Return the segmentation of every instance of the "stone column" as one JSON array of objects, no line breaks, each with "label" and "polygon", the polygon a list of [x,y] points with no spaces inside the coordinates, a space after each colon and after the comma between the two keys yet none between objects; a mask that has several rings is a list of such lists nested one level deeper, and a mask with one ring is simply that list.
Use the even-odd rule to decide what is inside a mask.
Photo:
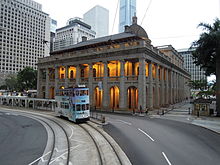
[{"label": "stone column", "polygon": [[46,68],[46,80],[45,93],[45,98],[49,98],[49,68]]},{"label": "stone column", "polygon": [[160,107],[159,100],[159,66],[157,63],[156,68],[156,72],[155,87],[155,99],[154,104],[156,108],[159,108]]},{"label": "stone column", "polygon": [[55,66],[55,91],[59,89],[58,83],[59,81],[59,66]]},{"label": "stone column", "polygon": [[89,74],[88,81],[89,95],[90,105],[93,106],[93,84],[92,86],[93,82],[93,65],[91,62],[89,65]]},{"label": "stone column", "polygon": [[166,93],[165,91],[166,95],[165,94],[166,101],[165,102],[167,106],[169,103],[169,72],[167,68],[166,70]]},{"label": "stone column", "polygon": [[165,68],[161,67],[161,105],[164,106],[165,102],[165,97],[164,99],[165,95],[165,91],[164,87],[165,89],[164,84],[164,69]]},{"label": "stone column", "polygon": [[42,92],[41,88],[43,87],[41,87],[42,77],[42,71],[39,67],[38,69],[37,76],[37,97],[40,98],[42,97]]},{"label": "stone column", "polygon": [[176,102],[179,102],[179,75],[180,74],[176,73]]},{"label": "stone column", "polygon": [[69,66],[65,66],[65,88],[68,88],[69,87],[69,83],[68,85],[69,82],[69,78],[68,73]]},{"label": "stone column", "polygon": [[125,96],[126,98],[125,91],[125,62],[126,61],[122,60],[120,62],[120,90],[119,94],[120,92],[120,96],[119,100],[120,98],[119,107],[120,109],[124,109],[126,108],[125,103],[125,98],[126,100]]},{"label": "stone column", "polygon": [[109,101],[108,96],[109,92],[108,85],[108,65],[107,67],[108,63],[107,61],[105,62],[104,63],[104,70],[103,85],[103,90],[102,88],[103,92],[103,101],[102,105],[103,109],[105,109],[109,108]]},{"label": "stone column", "polygon": [[174,81],[173,79],[174,85],[173,83],[174,89],[174,93],[173,100],[174,98],[174,103],[176,103],[177,98],[176,100],[177,96],[176,87],[177,83],[176,79],[177,81],[177,76],[175,75],[177,75],[175,71],[174,73],[174,77],[173,75]]},{"label": "stone column", "polygon": [[76,85],[75,83],[76,86],[79,85],[80,81],[80,65],[77,65],[76,68]]},{"label": "stone column", "polygon": [[173,93],[173,72],[171,69],[170,74],[170,103],[173,104],[174,103],[173,100],[173,96],[174,98]]},{"label": "stone column", "polygon": [[146,63],[144,58],[139,58],[139,68],[138,83],[138,108],[139,110],[141,106],[143,111],[144,110],[146,109]]},{"label": "stone column", "polygon": [[152,63],[149,63],[148,67],[149,65],[149,88],[148,92],[149,90],[148,99],[149,100],[148,103],[149,103],[148,106],[149,109],[153,109],[153,84],[152,69]]}]

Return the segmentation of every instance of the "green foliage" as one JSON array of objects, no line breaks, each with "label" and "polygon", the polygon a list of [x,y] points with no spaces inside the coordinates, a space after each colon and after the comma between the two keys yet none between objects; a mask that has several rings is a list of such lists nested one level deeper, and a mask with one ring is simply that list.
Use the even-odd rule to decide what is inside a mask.
[{"label": "green foliage", "polygon": [[21,90],[36,89],[37,87],[37,71],[30,67],[27,67],[22,70],[18,72],[17,76],[17,80],[19,85],[19,89]]},{"label": "green foliage", "polygon": [[189,86],[193,89],[197,89],[203,91],[208,88],[208,85],[207,80],[193,80],[195,81],[192,80],[190,81],[189,82]]},{"label": "green foliage", "polygon": [[11,91],[17,91],[21,92],[25,90],[34,89],[38,88],[37,87],[37,71],[30,67],[27,67],[20,71],[19,71],[17,75],[11,75],[7,78],[5,80],[5,85],[1,86]]},{"label": "green foliage", "polygon": [[5,86],[6,86],[8,90],[12,91],[16,91],[18,88],[18,84],[16,75],[10,75],[9,77],[5,79]]},{"label": "green foliage", "polygon": [[216,19],[213,25],[202,23],[199,24],[199,27],[202,27],[204,31],[200,36],[199,40],[195,41],[192,45],[191,47],[195,47],[196,49],[194,53],[193,54],[195,61],[196,65],[201,65],[206,71],[206,75],[215,74],[216,76],[216,92],[215,90],[216,96],[216,104],[217,116],[220,116],[220,20]]},{"label": "green foliage", "polygon": [[7,86],[5,85],[1,85],[0,88],[0,90],[7,90]]},{"label": "green foliage", "polygon": [[217,18],[213,24],[213,25],[208,24],[204,23],[200,23],[198,27],[202,27],[204,31],[200,36],[199,40],[193,42],[191,48],[194,47],[197,49],[193,52],[193,57],[195,61],[196,65],[199,65],[206,70],[206,75],[215,74],[216,76],[216,56],[220,54],[220,20],[218,19]]}]

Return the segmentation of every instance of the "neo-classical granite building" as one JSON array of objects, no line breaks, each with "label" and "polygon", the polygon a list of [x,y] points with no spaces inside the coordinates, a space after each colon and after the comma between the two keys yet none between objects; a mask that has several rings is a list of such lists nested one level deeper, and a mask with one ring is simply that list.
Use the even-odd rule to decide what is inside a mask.
[{"label": "neo-classical granite building", "polygon": [[[173,63],[171,58],[177,59],[174,54],[170,57],[163,53],[158,49],[152,46],[147,34],[143,28],[137,24],[137,18],[133,16],[133,25],[124,27],[126,32],[82,42],[63,50],[52,52],[50,57],[39,59],[38,68],[38,97],[43,98],[54,98],[55,89],[73,87],[78,84],[85,84],[90,90],[90,98],[91,106],[104,109],[119,109],[117,110],[133,109],[158,108],[181,101],[188,97],[189,97],[189,87],[187,86],[190,76],[188,72],[183,69],[183,59],[179,58]],[[170,51],[171,53],[176,52],[171,46]]]}]

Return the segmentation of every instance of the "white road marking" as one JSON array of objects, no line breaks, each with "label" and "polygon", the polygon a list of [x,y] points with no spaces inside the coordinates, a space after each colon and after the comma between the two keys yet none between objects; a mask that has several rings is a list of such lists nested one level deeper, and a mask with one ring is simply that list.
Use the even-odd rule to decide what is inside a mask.
[{"label": "white road marking", "polygon": [[42,158],[45,156],[49,154],[50,153],[52,152],[50,150],[49,152],[45,154],[39,158],[28,164],[31,165],[40,160],[40,158],[42,162],[44,162],[46,161]]},{"label": "white road marking", "polygon": [[154,139],[149,135],[141,129],[139,127],[138,130],[142,132],[144,134],[152,141],[154,141]]},{"label": "white road marking", "polygon": [[[51,164],[57,161],[59,161],[60,158],[67,159],[63,156],[69,152],[67,150],[66,152],[57,157],[52,160],[49,164]],[[72,147],[70,148],[70,152],[74,149],[78,147],[79,146],[81,145],[76,145],[78,146]]]},{"label": "white road marking", "polygon": [[128,125],[133,125],[131,123],[121,120],[116,120]]},{"label": "white road marking", "polygon": [[67,138],[71,139],[73,135],[73,131],[74,133],[73,129],[76,129],[72,126],[69,126],[69,125],[65,123],[65,125],[69,127],[71,130],[71,135]]},{"label": "white road marking", "polygon": [[171,163],[164,152],[162,152],[162,153],[168,164],[169,165],[173,165]]}]

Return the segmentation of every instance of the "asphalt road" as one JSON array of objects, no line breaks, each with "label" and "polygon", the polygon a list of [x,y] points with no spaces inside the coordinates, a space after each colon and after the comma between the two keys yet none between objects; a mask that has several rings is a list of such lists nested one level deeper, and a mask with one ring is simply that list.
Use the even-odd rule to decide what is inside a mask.
[{"label": "asphalt road", "polygon": [[132,163],[132,164],[137,165],[205,165],[220,165],[220,135],[207,129],[197,126],[190,124],[174,121],[163,119],[145,117],[127,116],[115,115],[109,114],[105,114],[107,121],[110,124],[104,126],[104,130],[110,134],[118,143],[127,155]]},{"label": "asphalt road", "polygon": [[40,123],[35,120],[20,115],[16,115],[16,113],[10,112],[4,112],[0,110],[0,164],[3,165],[27,165],[31,162],[38,158],[43,154],[47,141],[47,134],[46,130]]}]

